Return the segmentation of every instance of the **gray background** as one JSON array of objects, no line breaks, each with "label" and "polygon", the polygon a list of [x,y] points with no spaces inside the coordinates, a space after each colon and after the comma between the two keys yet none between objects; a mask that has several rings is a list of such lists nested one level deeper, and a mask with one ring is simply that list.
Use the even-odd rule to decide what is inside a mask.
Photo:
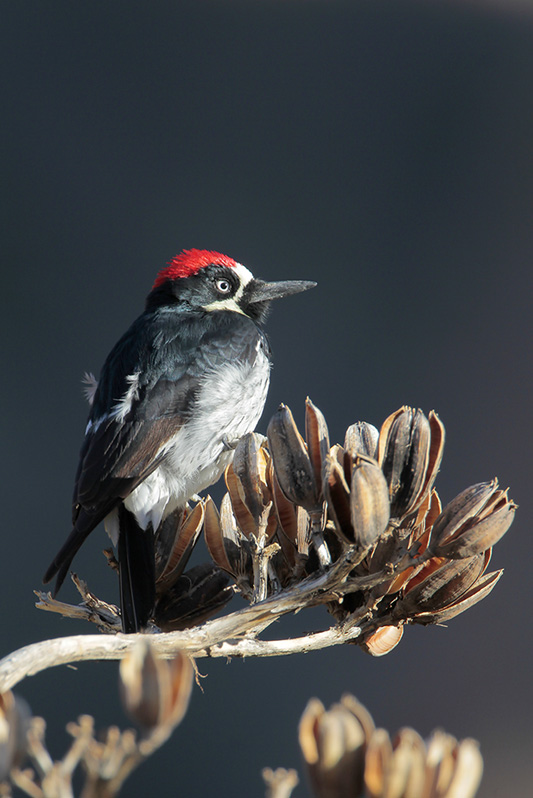
[{"label": "gray background", "polygon": [[[270,661],[200,662],[204,693],[196,688],[188,715],[169,743],[127,783],[127,796],[262,795],[262,766],[300,766],[295,727],[307,700],[314,694],[328,704],[350,690],[388,730],[410,724],[426,736],[435,726],[480,740],[487,770],[480,796],[526,796],[531,786],[531,428],[531,260],[533,252],[533,17],[517,4],[359,1],[344,2],[20,2],[3,5],[2,62],[8,78],[3,97],[4,219],[2,447],[4,464],[1,576],[1,654],[43,638],[90,630],[34,609],[32,591],[69,528],[71,488],[87,411],[79,382],[85,369],[97,371],[111,346],[138,313],[157,271],[183,247],[215,248],[232,255],[265,279],[315,278],[318,289],[275,306],[269,328],[276,363],[261,432],[280,400],[289,403],[301,424],[306,393],[326,413],[334,441],[358,418],[379,423],[402,403],[438,410],[449,435],[438,487],[445,502],[469,484],[497,476],[520,506],[516,523],[494,552],[493,565],[506,571],[491,597],[444,628],[410,628],[396,651],[377,661],[353,647]],[[18,689],[48,721],[50,748],[59,757],[68,742],[64,723],[84,712],[94,713],[98,726],[127,723],[116,700],[116,665],[95,663],[49,671],[26,681]],[[75,561],[75,568],[101,597],[116,598],[116,583],[99,553],[106,540],[98,530]],[[328,622],[319,611],[276,626],[278,636]],[[64,597],[75,601],[74,588],[67,584]]]}]

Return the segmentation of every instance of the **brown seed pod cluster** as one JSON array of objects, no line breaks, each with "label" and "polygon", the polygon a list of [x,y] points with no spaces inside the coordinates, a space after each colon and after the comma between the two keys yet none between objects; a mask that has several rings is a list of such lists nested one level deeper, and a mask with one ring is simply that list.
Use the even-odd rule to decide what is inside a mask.
[{"label": "brown seed pod cluster", "polygon": [[435,731],[426,743],[414,729],[402,728],[392,740],[387,731],[376,727],[368,711],[352,695],[346,695],[327,711],[317,698],[310,700],[302,716],[299,728],[299,740],[313,794],[318,798],[389,798],[393,796],[415,798],[470,798],[475,795],[481,779],[483,764],[477,742],[471,739],[460,741],[440,730]]},{"label": "brown seed pod cluster", "polygon": [[444,426],[436,414],[403,407],[386,419],[380,430],[362,421],[348,428],[343,446],[331,445],[324,417],[308,398],[306,402],[305,437],[301,435],[288,408],[282,404],[268,425],[267,440],[256,434],[245,436],[236,447],[234,463],[226,473],[228,491],[219,514],[209,501],[205,527],[208,549],[216,564],[229,573],[245,596],[257,600],[258,558],[263,556],[263,598],[350,558],[351,567],[336,601],[329,601],[327,606],[339,621],[362,612],[376,619],[376,629],[367,633],[361,645],[374,656],[386,653],[400,641],[404,622],[437,623],[450,619],[489,594],[502,572],[486,573],[492,546],[503,536],[513,519],[515,506],[495,480],[470,487],[443,509],[434,485],[443,454]]},{"label": "brown seed pod cluster", "polygon": [[[443,509],[434,485],[442,458],[445,436],[443,423],[433,411],[426,417],[421,410],[403,406],[384,421],[380,430],[362,421],[348,427],[343,445],[331,444],[326,421],[320,410],[307,398],[305,409],[305,435],[300,434],[290,409],[282,404],[269,422],[266,438],[253,432],[239,440],[225,476],[227,491],[218,509],[210,497],[169,517],[158,536],[156,562],[158,599],[154,621],[163,630],[179,629],[200,622],[221,608],[237,590],[252,604],[303,584],[321,574],[331,574],[327,589],[306,598],[304,605],[324,603],[339,623],[365,623],[360,645],[375,657],[386,653],[401,641],[404,623],[444,623],[488,595],[501,576],[501,571],[486,573],[493,545],[505,534],[513,519],[516,507],[495,480],[470,486]],[[212,563],[184,571],[188,558],[202,530]]]}]

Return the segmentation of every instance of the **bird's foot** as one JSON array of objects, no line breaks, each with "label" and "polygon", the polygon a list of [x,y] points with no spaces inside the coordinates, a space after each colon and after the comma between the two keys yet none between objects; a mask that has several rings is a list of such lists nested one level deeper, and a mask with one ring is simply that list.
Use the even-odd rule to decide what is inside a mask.
[{"label": "bird's foot", "polygon": [[230,439],[228,436],[224,435],[222,439],[223,450],[228,451],[234,451],[240,439],[241,438],[236,438]]}]

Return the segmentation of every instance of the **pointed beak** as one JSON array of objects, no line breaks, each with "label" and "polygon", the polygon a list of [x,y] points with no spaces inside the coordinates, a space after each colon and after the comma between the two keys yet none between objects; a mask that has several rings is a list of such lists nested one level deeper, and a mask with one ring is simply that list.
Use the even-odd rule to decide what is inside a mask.
[{"label": "pointed beak", "polygon": [[248,302],[252,303],[269,301],[305,291],[316,286],[318,283],[311,281],[302,281],[298,280],[290,281],[266,282],[255,279],[247,286]]}]

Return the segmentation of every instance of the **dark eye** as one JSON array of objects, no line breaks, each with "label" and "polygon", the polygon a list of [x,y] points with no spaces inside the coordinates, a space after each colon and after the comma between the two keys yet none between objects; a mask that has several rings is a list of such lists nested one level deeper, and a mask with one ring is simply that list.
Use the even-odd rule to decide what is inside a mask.
[{"label": "dark eye", "polygon": [[225,279],[218,279],[215,284],[218,292],[222,294],[228,294],[231,290],[231,285],[229,281]]}]

